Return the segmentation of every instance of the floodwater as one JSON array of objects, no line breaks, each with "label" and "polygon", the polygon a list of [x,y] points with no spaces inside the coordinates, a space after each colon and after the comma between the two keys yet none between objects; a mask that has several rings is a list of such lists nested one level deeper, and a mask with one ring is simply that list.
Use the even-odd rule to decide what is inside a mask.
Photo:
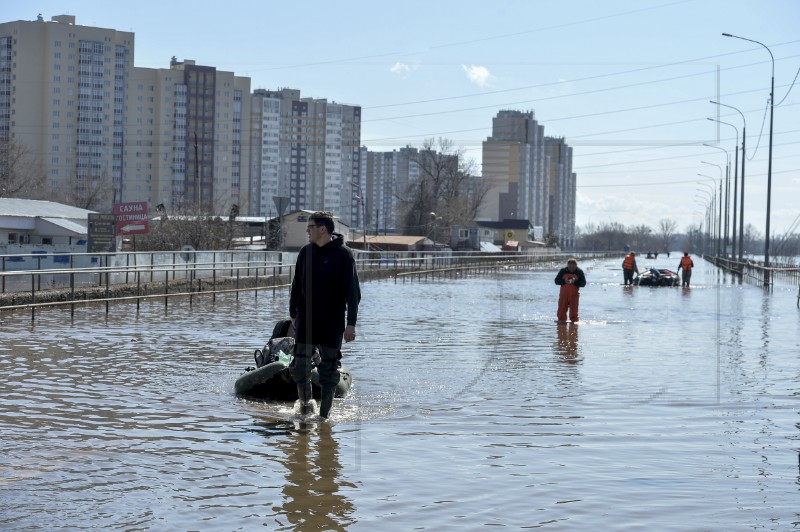
[{"label": "floodwater", "polygon": [[[467,279],[364,283],[358,340],[343,349],[356,383],[352,395],[335,403],[331,422],[304,421],[294,415],[290,404],[236,398],[232,384],[286,312],[287,292],[231,295],[180,301],[146,303],[138,314],[131,304],[83,309],[39,311],[33,324],[27,312],[0,315],[0,427],[0,530],[377,530],[461,530],[542,528],[552,530],[784,530],[800,529],[800,417],[800,312],[796,305],[797,287],[778,285],[770,295],[758,287],[739,284],[698,259],[691,288],[621,287],[620,261],[582,261],[589,283],[582,291],[580,324],[554,324],[558,287],[553,284],[554,272],[510,271]],[[677,253],[658,265],[676,269]]]}]

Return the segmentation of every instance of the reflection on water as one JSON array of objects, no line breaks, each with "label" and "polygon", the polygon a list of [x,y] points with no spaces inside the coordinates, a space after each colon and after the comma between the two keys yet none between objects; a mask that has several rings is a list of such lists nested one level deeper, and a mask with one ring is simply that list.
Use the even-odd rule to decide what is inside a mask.
[{"label": "reflection on water", "polygon": [[282,497],[272,505],[276,523],[287,530],[345,530],[353,521],[354,506],[343,487],[355,488],[355,485],[342,478],[338,444],[334,438],[331,425],[325,422],[312,423],[296,420],[286,420],[258,423],[260,430],[265,437],[267,446],[275,457],[285,468],[285,480],[282,487]]},{"label": "reflection on water", "polygon": [[563,361],[569,363],[574,363],[578,362],[578,336],[579,324],[575,323],[557,323],[557,341],[555,347],[555,352],[561,355]]},{"label": "reflection on water", "polygon": [[589,284],[581,292],[581,323],[554,324],[557,295],[550,272],[506,271],[487,277],[394,284],[394,280],[364,283],[358,341],[346,345],[343,353],[355,379],[351,396],[336,400],[330,423],[305,423],[294,416],[291,404],[235,398],[232,385],[286,311],[287,293],[198,298],[169,305],[114,306],[107,316],[102,308],[39,312],[33,324],[28,313],[3,314],[0,323],[0,509],[0,529],[23,530],[79,529],[228,530],[257,528],[339,530],[555,527],[559,529],[791,529],[798,520],[798,424],[800,316],[796,306],[796,287],[776,286],[772,295],[722,275],[697,259],[691,288],[622,287],[618,261],[582,263]]}]

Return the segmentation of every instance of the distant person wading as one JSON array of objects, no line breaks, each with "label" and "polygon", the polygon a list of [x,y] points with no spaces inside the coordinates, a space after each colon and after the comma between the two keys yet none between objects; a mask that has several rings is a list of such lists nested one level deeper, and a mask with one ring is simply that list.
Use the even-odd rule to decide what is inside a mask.
[{"label": "distant person wading", "polygon": [[622,265],[624,280],[624,285],[632,285],[633,281],[634,273],[639,274],[638,266],[637,266],[634,252],[629,252],[625,257],[623,261]]},{"label": "distant person wading", "polygon": [[689,255],[688,252],[684,252],[684,254],[681,258],[680,263],[678,267],[678,272],[682,272],[682,287],[689,287],[692,272],[692,268],[694,267],[693,261]]},{"label": "distant person wading", "polygon": [[557,314],[557,318],[559,322],[566,322],[568,314],[570,321],[575,322],[579,321],[579,288],[586,286],[586,279],[583,271],[577,267],[577,260],[571,257],[567,262],[567,266],[559,271],[555,279],[555,284],[560,286]]}]

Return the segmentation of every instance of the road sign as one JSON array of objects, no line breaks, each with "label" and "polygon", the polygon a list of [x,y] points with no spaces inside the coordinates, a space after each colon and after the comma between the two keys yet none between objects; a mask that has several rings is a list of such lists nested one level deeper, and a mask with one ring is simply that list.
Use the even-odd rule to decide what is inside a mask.
[{"label": "road sign", "polygon": [[115,216],[116,226],[116,235],[121,236],[135,234],[145,234],[149,231],[148,208],[147,202],[128,202],[124,203],[115,203],[113,210]]},{"label": "road sign", "polygon": [[115,246],[116,242],[115,237],[115,214],[88,213],[88,244],[87,251],[90,253],[111,252],[115,251]]},{"label": "road sign", "polygon": [[282,216],[287,207],[289,206],[291,198],[289,197],[273,196],[273,201],[275,205],[278,212],[278,216]]}]

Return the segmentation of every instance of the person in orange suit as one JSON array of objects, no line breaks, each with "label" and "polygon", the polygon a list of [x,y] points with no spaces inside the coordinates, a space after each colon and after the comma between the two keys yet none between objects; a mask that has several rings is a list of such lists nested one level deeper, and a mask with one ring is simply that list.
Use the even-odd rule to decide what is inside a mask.
[{"label": "person in orange suit", "polygon": [[579,289],[587,284],[584,272],[578,267],[576,259],[570,258],[567,262],[567,266],[559,271],[555,279],[555,284],[561,287],[558,301],[557,318],[559,322],[566,322],[568,314],[571,322],[578,322],[579,296]]},{"label": "person in orange suit", "polygon": [[631,251],[626,255],[622,264],[624,280],[624,285],[633,285],[634,271],[638,276],[639,272],[638,267],[636,263],[635,257],[635,253]]},{"label": "person in orange suit", "polygon": [[689,287],[690,283],[691,276],[694,265],[692,260],[687,251],[683,256],[678,267],[679,273],[682,269],[682,287]]}]

